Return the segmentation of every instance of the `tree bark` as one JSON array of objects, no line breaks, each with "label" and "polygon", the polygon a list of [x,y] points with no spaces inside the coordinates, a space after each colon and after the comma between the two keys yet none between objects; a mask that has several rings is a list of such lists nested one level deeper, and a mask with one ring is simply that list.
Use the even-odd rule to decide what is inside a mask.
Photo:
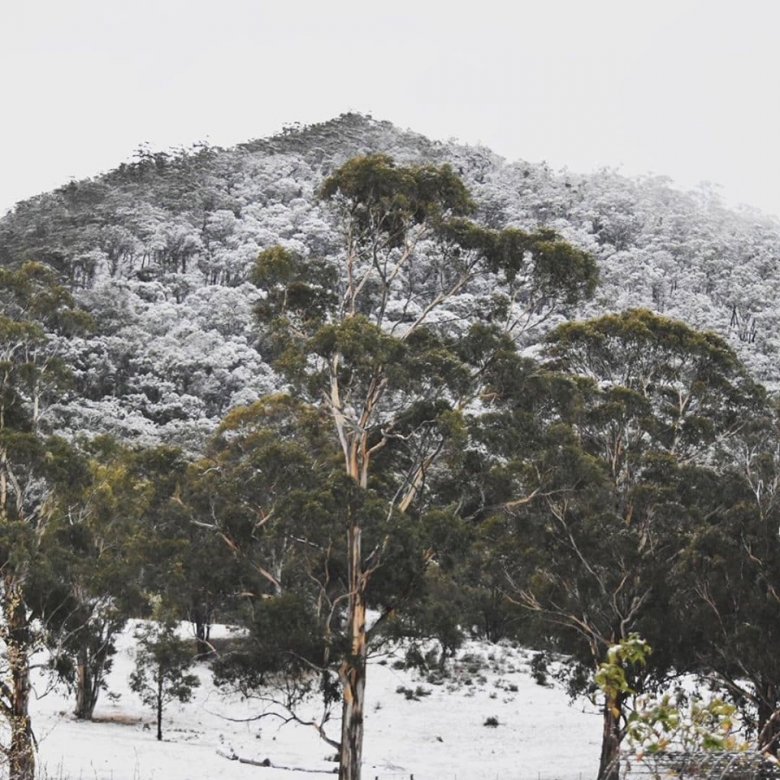
[{"label": "tree bark", "polygon": [[163,679],[162,670],[158,668],[157,703],[157,740],[162,742],[162,724],[163,702]]},{"label": "tree bark", "polygon": [[778,758],[780,738],[780,711],[778,707],[778,695],[777,686],[770,683],[764,685],[759,691],[757,711],[758,719],[758,750]]},{"label": "tree bark", "polygon": [[98,699],[102,688],[108,662],[114,650],[114,637],[124,624],[124,621],[108,621],[99,627],[99,636],[92,638],[99,640],[95,643],[86,635],[82,637],[82,644],[79,648],[77,655],[76,694],[76,705],[73,713],[77,719],[86,720],[92,720]]},{"label": "tree bark", "polygon": [[598,780],[619,780],[620,768],[620,747],[622,739],[620,720],[622,702],[619,698],[606,697],[603,712],[603,727],[601,751]]},{"label": "tree bark", "polygon": [[9,770],[9,780],[35,780],[35,748],[29,713],[30,681],[29,656],[30,630],[21,588],[13,578],[9,577],[5,580],[4,611],[8,621],[7,626],[6,646],[12,696],[10,704],[10,722],[11,734],[8,754]]},{"label": "tree bark", "polygon": [[191,618],[195,628],[196,650],[197,656],[208,656],[212,654],[213,649],[210,643],[211,615],[207,607],[197,607],[192,611]]},{"label": "tree bark", "polygon": [[353,524],[349,533],[349,553],[350,594],[348,619],[351,642],[351,654],[342,662],[340,673],[343,690],[341,745],[339,753],[339,780],[360,780],[361,776],[363,737],[367,649],[366,622],[366,576],[362,569],[361,527]]},{"label": "tree bark", "polygon": [[75,718],[83,720],[92,720],[97,699],[96,690],[96,683],[90,667],[89,653],[87,647],[81,647],[78,652],[77,661],[77,672],[76,705],[74,712]]}]

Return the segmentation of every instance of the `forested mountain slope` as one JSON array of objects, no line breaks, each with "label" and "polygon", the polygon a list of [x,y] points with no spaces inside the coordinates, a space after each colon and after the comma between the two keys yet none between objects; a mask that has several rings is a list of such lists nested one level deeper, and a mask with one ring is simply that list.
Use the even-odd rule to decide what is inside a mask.
[{"label": "forested mountain slope", "polygon": [[[775,389],[780,381],[777,357],[780,350],[780,223],[757,213],[729,211],[709,189],[683,194],[661,177],[630,179],[608,170],[589,175],[554,172],[543,164],[509,163],[484,148],[437,142],[360,115],[349,114],[319,125],[288,129],[273,138],[249,142],[229,150],[201,146],[171,154],[140,150],[134,161],[93,179],[78,181],[18,204],[0,223],[0,263],[12,266],[31,258],[51,264],[63,274],[96,321],[92,333],[69,341],[69,361],[77,368],[70,398],[58,406],[53,424],[63,429],[113,432],[140,443],[163,439],[194,449],[233,405],[252,401],[281,384],[260,355],[253,309],[259,294],[247,277],[258,253],[278,243],[309,257],[335,256],[342,245],[334,215],[316,196],[323,179],[353,156],[382,151],[401,163],[449,163],[468,186],[478,206],[478,219],[490,227],[549,228],[596,256],[602,277],[595,297],[584,309],[565,312],[570,318],[641,306],[725,335],[757,378]],[[525,338],[538,339],[544,329],[537,329]]]}]

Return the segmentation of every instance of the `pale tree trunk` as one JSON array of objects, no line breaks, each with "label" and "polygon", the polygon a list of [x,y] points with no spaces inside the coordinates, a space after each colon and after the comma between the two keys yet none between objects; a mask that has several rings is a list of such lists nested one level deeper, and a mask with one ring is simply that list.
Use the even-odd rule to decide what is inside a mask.
[{"label": "pale tree trunk", "polygon": [[4,612],[7,620],[6,637],[7,656],[11,699],[8,712],[11,732],[8,754],[9,772],[9,780],[35,780],[35,749],[29,713],[30,681],[29,656],[30,648],[30,632],[25,605],[19,584],[13,577],[7,577],[4,584]]},{"label": "pale tree trunk", "polygon": [[622,697],[615,698],[606,696],[603,711],[603,729],[600,762],[598,776],[598,780],[619,780],[620,768],[620,747],[622,739],[620,716],[622,704]]},{"label": "pale tree trunk", "polygon": [[366,622],[366,578],[362,568],[361,527],[353,524],[349,533],[349,559],[350,593],[348,624],[351,642],[350,655],[341,663],[340,674],[343,690],[341,741],[339,756],[339,780],[360,780],[362,760],[367,649]]},{"label": "pale tree trunk", "polygon": [[[341,736],[339,755],[339,780],[357,780],[361,779],[368,638],[366,628],[366,591],[371,572],[364,569],[362,553],[362,525],[350,512],[348,539],[348,566],[349,594],[347,628],[350,644],[350,653],[341,663],[339,674],[343,692]],[[341,356],[337,354],[331,360],[330,397],[334,421],[345,459],[346,472],[364,491],[368,486],[369,469],[372,453],[384,446],[385,438],[372,448],[368,446],[368,431],[386,385],[382,370],[378,370],[371,380],[361,414],[354,422],[353,430],[348,431],[347,421],[343,413],[338,371]]]},{"label": "pale tree trunk", "polygon": [[74,714],[77,719],[90,720],[94,710],[94,705],[92,704],[93,694],[93,681],[89,666],[88,652],[86,648],[80,648],[78,652],[77,662],[76,697],[76,705]]},{"label": "pale tree trunk", "polygon": [[81,642],[76,655],[76,703],[73,715],[79,720],[92,720],[102,687],[110,657],[114,649],[114,638],[124,625],[124,621],[112,619],[102,620],[98,618],[82,626]]},{"label": "pale tree trunk", "polygon": [[203,657],[211,655],[213,649],[210,640],[210,631],[211,627],[210,623],[205,622],[195,621],[196,654]]},{"label": "pale tree trunk", "polygon": [[199,604],[190,611],[190,620],[194,626],[196,643],[196,655],[205,657],[208,656],[213,652],[213,648],[210,642],[210,636],[212,613],[210,609],[204,604]]},{"label": "pale tree trunk", "polygon": [[78,650],[77,663],[76,696],[76,706],[74,712],[75,718],[83,720],[92,720],[99,693],[99,683],[93,669],[96,659],[91,659],[87,648],[83,647]]}]

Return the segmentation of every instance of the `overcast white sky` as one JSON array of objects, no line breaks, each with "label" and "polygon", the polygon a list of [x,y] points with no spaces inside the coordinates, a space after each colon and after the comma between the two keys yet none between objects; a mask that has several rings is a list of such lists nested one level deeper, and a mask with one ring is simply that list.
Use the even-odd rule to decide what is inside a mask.
[{"label": "overcast white sky", "polygon": [[668,174],[686,188],[706,179],[722,185],[724,197],[780,215],[780,1],[764,0],[483,0],[466,4],[426,0],[69,0],[0,0],[0,214],[19,199],[116,166],[144,141],[160,149],[204,139],[221,146],[272,134],[288,123],[322,121],[352,109],[437,138],[484,144],[508,158],[541,161],[583,173],[607,165],[627,172]]}]

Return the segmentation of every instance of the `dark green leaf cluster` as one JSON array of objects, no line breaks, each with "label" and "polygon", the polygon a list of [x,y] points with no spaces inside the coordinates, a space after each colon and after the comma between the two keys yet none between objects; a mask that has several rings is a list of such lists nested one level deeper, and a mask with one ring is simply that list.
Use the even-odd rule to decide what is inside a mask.
[{"label": "dark green leaf cluster", "polygon": [[630,446],[643,436],[649,436],[659,446],[682,457],[688,457],[712,444],[718,436],[742,425],[747,416],[758,411],[765,400],[763,390],[753,382],[730,348],[717,335],[695,331],[682,323],[642,310],[633,310],[587,322],[565,324],[553,333],[548,340],[548,351],[553,367],[582,376],[595,382],[597,403],[590,410],[595,422],[611,419],[636,426],[623,447]]},{"label": "dark green leaf cluster", "polygon": [[498,275],[510,285],[526,280],[529,295],[538,296],[549,304],[555,300],[570,306],[592,297],[598,282],[598,270],[595,259],[587,253],[562,240],[552,230],[544,229],[529,233],[516,228],[497,230],[485,228],[464,219],[451,219],[441,226],[440,237],[453,243],[460,252],[475,253],[482,257],[487,271]]},{"label": "dark green leaf cluster", "polygon": [[166,704],[176,700],[186,702],[190,700],[194,689],[200,685],[199,677],[186,671],[192,666],[194,658],[190,644],[176,635],[173,625],[165,623],[159,625],[149,624],[140,630],[137,635],[138,642],[135,668],[130,677],[130,688],[141,697],[144,704],[154,709],[160,718],[162,710]]},{"label": "dark green leaf cluster", "polygon": [[266,297],[256,305],[256,312],[260,322],[266,323],[278,318],[283,318],[300,328],[307,329],[325,320],[335,304],[335,277],[332,268],[320,261],[304,258],[280,246],[275,246],[260,253],[250,275],[251,282],[266,292]]},{"label": "dark green leaf cluster", "polygon": [[398,247],[403,244],[411,227],[429,222],[439,222],[443,217],[463,215],[473,210],[473,204],[464,185],[450,167],[420,166],[408,168],[398,168],[390,157],[379,154],[352,159],[326,180],[321,189],[321,197],[328,199],[340,198],[357,232],[356,239],[361,244],[373,244],[381,237],[391,247]]}]

